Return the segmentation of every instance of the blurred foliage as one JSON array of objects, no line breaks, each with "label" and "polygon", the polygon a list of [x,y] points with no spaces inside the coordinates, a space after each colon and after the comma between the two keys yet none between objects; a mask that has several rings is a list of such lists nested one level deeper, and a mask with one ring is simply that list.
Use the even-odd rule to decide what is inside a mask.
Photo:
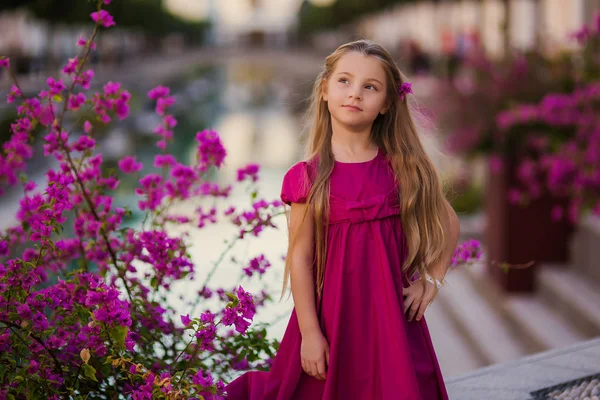
[{"label": "blurred foliage", "polygon": [[397,4],[415,2],[417,0],[338,0],[328,6],[318,6],[305,0],[301,8],[298,27],[299,33],[305,33],[335,28],[345,24],[349,23],[363,15],[377,12],[386,8]]},{"label": "blurred foliage", "polygon": [[483,206],[483,202],[484,188],[472,182],[470,182],[466,187],[462,187],[455,190],[450,198],[450,203],[455,211],[459,214],[466,215],[474,214],[481,210]]},{"label": "blurred foliage", "polygon": [[480,49],[467,57],[454,77],[438,85],[435,108],[438,112],[440,124],[447,133],[451,151],[470,157],[479,155],[496,154],[513,157],[530,147],[532,138],[542,135],[548,140],[550,149],[554,151],[577,135],[576,125],[566,124],[550,124],[542,118],[532,118],[529,124],[520,123],[512,124],[510,129],[503,129],[498,119],[504,112],[517,109],[521,106],[538,106],[551,95],[571,95],[577,89],[599,81],[600,75],[600,14],[597,15],[595,27],[586,26],[570,35],[570,40],[580,43],[572,49],[566,49],[554,54],[544,54],[538,47],[525,53],[515,50],[505,57],[496,61]]},{"label": "blurred foliage", "polygon": [[18,117],[16,110],[12,110],[5,112],[0,117],[0,145],[2,145],[9,140],[12,135],[11,125]]},{"label": "blurred foliage", "polygon": [[[103,7],[113,15],[119,27],[129,27],[136,28],[151,36],[162,36],[172,33],[182,33],[192,40],[200,38],[207,27],[209,22],[192,22],[183,20],[168,12],[163,6],[163,0],[119,0]],[[73,24],[88,23],[90,19],[90,14],[96,10],[97,0],[1,0],[0,5],[0,11],[21,8],[26,8],[36,17],[47,21],[52,24]]]},{"label": "blurred foliage", "polygon": [[483,53],[476,53],[466,59],[454,79],[439,83],[437,102],[433,107],[438,111],[440,124],[449,135],[448,142],[451,151],[469,158],[482,154],[498,153],[508,155],[515,154],[528,139],[528,134],[535,131],[530,130],[520,135],[499,135],[496,116],[501,112],[520,104],[535,104],[548,93],[567,93],[575,88],[575,67],[570,57],[564,54],[554,58],[547,57],[537,51],[523,53],[516,52],[507,57],[497,60],[491,59]]}]

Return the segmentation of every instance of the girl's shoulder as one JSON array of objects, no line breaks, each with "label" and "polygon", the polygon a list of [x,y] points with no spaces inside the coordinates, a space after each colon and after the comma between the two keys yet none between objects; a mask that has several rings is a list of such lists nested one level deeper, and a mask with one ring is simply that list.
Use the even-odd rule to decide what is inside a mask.
[{"label": "girl's shoulder", "polygon": [[314,162],[310,160],[303,160],[292,165],[287,171],[284,176],[282,185],[281,196],[282,201],[288,205],[293,202],[298,203],[305,203],[316,171]]}]

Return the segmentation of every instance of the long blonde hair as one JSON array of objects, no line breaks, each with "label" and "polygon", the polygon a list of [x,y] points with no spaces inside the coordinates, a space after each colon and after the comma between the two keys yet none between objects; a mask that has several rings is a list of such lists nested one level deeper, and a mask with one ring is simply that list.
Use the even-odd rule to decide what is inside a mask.
[{"label": "long blonde hair", "polygon": [[[335,163],[331,145],[332,131],[331,119],[326,103],[323,99],[322,92],[325,82],[332,74],[339,59],[348,52],[356,52],[379,59],[385,71],[387,80],[387,112],[378,115],[372,125],[371,138],[386,155],[399,184],[400,215],[408,253],[401,268],[411,278],[416,272],[423,273],[426,266],[439,262],[446,244],[442,217],[446,212],[444,191],[436,168],[426,153],[418,135],[407,101],[402,101],[396,91],[406,79],[395,63],[391,55],[381,46],[368,40],[359,40],[341,45],[333,53],[326,57],[324,67],[315,80],[307,114],[310,124],[306,154],[308,161],[314,161],[315,171],[307,200],[308,204],[300,225],[304,222],[309,209],[313,211],[315,226],[315,245],[316,291],[318,298],[322,295],[325,271],[329,206],[329,180]],[[283,286],[280,301],[285,292],[290,278],[292,253],[296,240],[296,232],[290,232],[290,246],[286,260]]]}]

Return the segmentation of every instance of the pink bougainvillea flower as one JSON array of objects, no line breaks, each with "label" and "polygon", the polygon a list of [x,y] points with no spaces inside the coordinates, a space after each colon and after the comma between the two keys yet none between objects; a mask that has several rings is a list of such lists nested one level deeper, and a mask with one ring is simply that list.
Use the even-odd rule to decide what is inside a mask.
[{"label": "pink bougainvillea flower", "polygon": [[21,93],[19,89],[16,85],[12,85],[11,92],[7,94],[7,103],[13,103],[17,97],[21,96]]},{"label": "pink bougainvillea flower", "polygon": [[100,11],[89,14],[94,21],[94,22],[101,25],[106,28],[116,25],[116,24],[113,17],[108,11],[104,10],[100,10]]},{"label": "pink bougainvillea flower", "polygon": [[411,94],[413,93],[412,88],[412,83],[408,82],[403,82],[398,89],[398,96],[399,94],[401,100],[404,101],[406,95]]},{"label": "pink bougainvillea flower", "polygon": [[0,68],[4,67],[6,68],[10,68],[10,59],[7,57],[3,58],[0,58]]},{"label": "pink bougainvillea flower", "polygon": [[157,86],[149,91],[148,93],[148,97],[152,100],[156,100],[160,98],[168,96],[170,92],[170,88],[163,86]]},{"label": "pink bougainvillea flower", "polygon": [[105,96],[113,96],[117,94],[119,92],[120,88],[120,83],[118,82],[114,83],[116,82],[108,81],[104,86],[104,92]]},{"label": "pink bougainvillea flower", "polygon": [[245,167],[237,170],[237,182],[241,182],[247,178],[250,178],[255,183],[258,179],[258,174],[260,167],[258,164],[249,164]]},{"label": "pink bougainvillea flower", "polygon": [[76,77],[75,80],[76,83],[81,85],[84,89],[89,90],[91,81],[94,76],[94,71],[90,69],[86,71],[82,74]]},{"label": "pink bougainvillea flower", "polygon": [[89,133],[92,129],[92,124],[88,121],[86,120],[83,125],[83,128],[85,133]]},{"label": "pink bougainvillea flower", "polygon": [[82,93],[78,93],[77,95],[71,95],[69,99],[68,105],[68,109],[73,110],[77,110],[84,104],[86,100],[86,96]]},{"label": "pink bougainvillea flower", "polygon": [[183,325],[187,327],[191,322],[191,320],[189,316],[189,314],[185,314],[187,315],[180,315],[181,321],[183,324]]},{"label": "pink bougainvillea flower", "polygon": [[126,156],[118,162],[118,165],[121,170],[125,173],[132,173],[140,171],[143,167],[143,165],[141,162],[137,162],[135,156]]},{"label": "pink bougainvillea flower", "polygon": [[208,129],[201,132],[197,132],[196,139],[199,143],[198,148],[199,168],[202,172],[212,165],[216,166],[218,169],[222,165],[226,156],[226,150],[223,145],[217,132],[211,129]]},{"label": "pink bougainvillea flower", "polygon": [[75,58],[71,58],[62,70],[64,74],[70,75],[76,72],[77,67],[79,63],[79,60],[76,56]]},{"label": "pink bougainvillea flower", "polygon": [[64,84],[61,80],[56,81],[54,78],[50,77],[47,80],[47,85],[49,86],[50,90],[49,94],[53,96],[59,94],[63,91],[66,90],[66,86]]},{"label": "pink bougainvillea flower", "polygon": [[154,167],[159,168],[174,166],[177,162],[174,156],[170,154],[159,154],[155,156],[154,165]]},{"label": "pink bougainvillea flower", "polygon": [[[88,41],[88,40],[82,37],[80,37],[77,42],[77,46],[84,47],[87,45]],[[92,42],[90,47],[92,50],[96,50],[96,43]]]}]

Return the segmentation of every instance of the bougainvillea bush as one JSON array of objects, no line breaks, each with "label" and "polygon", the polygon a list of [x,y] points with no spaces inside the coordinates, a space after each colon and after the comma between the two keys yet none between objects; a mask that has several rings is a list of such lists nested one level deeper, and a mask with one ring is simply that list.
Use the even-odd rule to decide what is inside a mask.
[{"label": "bougainvillea bush", "polygon": [[586,25],[572,35],[572,40],[577,41],[577,49],[550,57],[536,52],[513,54],[501,60],[491,60],[481,53],[477,53],[467,60],[461,72],[452,83],[441,83],[438,108],[441,116],[441,123],[448,134],[447,143],[454,152],[468,156],[484,155],[488,157],[492,172],[500,169],[506,164],[517,165],[519,185],[508,192],[509,201],[523,205],[547,192],[557,196],[567,196],[571,201],[566,210],[557,205],[552,212],[555,219],[566,217],[575,222],[583,211],[591,209],[597,214],[600,210],[600,179],[598,139],[600,132],[600,99],[598,82],[600,67],[600,14],[597,14],[593,26]]},{"label": "bougainvillea bush", "polygon": [[[198,286],[197,300],[183,316],[167,303],[167,295],[176,281],[193,280],[197,272],[188,252],[192,245],[185,233],[169,236],[169,223],[200,230],[217,221],[234,224],[239,234],[230,240],[226,251],[248,236],[258,236],[266,229],[276,228],[273,218],[286,212],[281,201],[260,200],[255,189],[250,194],[253,206],[247,211],[225,206],[220,213],[214,205],[216,200],[226,202],[233,185],[221,186],[208,179],[209,173],[222,166],[227,155],[217,132],[209,129],[198,132],[194,165],[181,164],[169,151],[177,121],[169,111],[177,101],[168,88],[160,85],[147,94],[161,120],[155,131],[158,149],[151,172],[141,175],[143,166],[133,154],[120,159],[116,172],[104,167],[102,154],[97,150],[97,131],[129,115],[131,94],[117,82],[94,83],[94,71],[86,66],[99,32],[116,24],[106,7],[112,0],[99,0],[91,17],[96,24],[92,36],[79,39],[80,54],[67,62],[60,76],[47,78],[47,87],[32,98],[24,96],[5,56],[0,58],[0,68],[5,68],[15,81],[5,100],[17,107],[18,118],[11,126],[11,136],[0,153],[0,192],[23,190],[14,225],[0,233],[0,398],[101,399],[114,398],[225,399],[225,384],[239,372],[248,369],[268,370],[279,342],[267,339],[266,326],[251,323],[257,311],[272,298],[265,292],[253,296],[240,286],[226,288],[209,286],[210,276],[226,259],[224,252],[208,272],[206,280]],[[130,224],[132,211],[114,203],[114,191],[125,174],[137,177],[138,212],[144,213],[143,224]],[[54,158],[57,166],[46,171],[44,186],[37,187],[23,172],[34,157]],[[260,254],[240,266],[240,273],[250,279],[261,276],[272,264]],[[453,266],[470,262],[481,255],[478,242],[468,241],[458,248],[453,259]],[[204,200],[212,206],[198,207],[191,216],[171,213],[171,205],[191,199]],[[252,164],[238,171],[237,182],[257,182],[260,166]],[[43,153],[35,154],[34,138],[43,141]]]},{"label": "bougainvillea bush", "polygon": [[516,104],[496,115],[495,122],[498,137],[514,138],[520,148],[517,154],[517,176],[520,185],[511,191],[510,196],[514,201],[523,202],[539,197],[544,189],[557,197],[567,197],[570,203],[565,207],[556,204],[551,212],[554,220],[566,218],[575,223],[584,210],[591,210],[594,215],[600,215],[600,34],[600,14],[597,15],[595,27],[585,26],[573,36],[580,42],[580,50],[574,57],[573,62],[579,64],[575,74],[572,78],[572,87],[569,91],[547,93],[539,101]]}]

